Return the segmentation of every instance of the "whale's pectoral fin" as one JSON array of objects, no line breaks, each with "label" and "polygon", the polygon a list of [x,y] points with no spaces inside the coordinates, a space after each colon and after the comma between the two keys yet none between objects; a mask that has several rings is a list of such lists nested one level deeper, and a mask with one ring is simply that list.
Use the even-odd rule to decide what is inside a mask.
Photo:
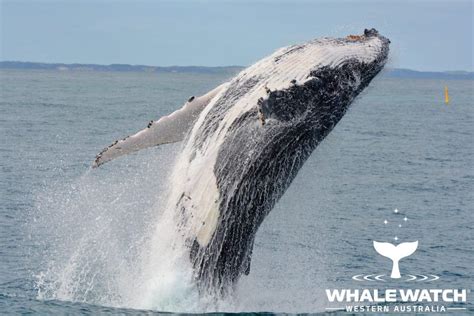
[{"label": "whale's pectoral fin", "polygon": [[165,116],[156,121],[151,121],[146,128],[133,135],[127,137],[121,140],[118,140],[100,152],[93,163],[93,167],[97,167],[120,156],[124,155],[146,148],[163,144],[172,143],[182,141],[195,120],[201,112],[209,103],[223,88],[227,84],[223,84],[204,95],[199,97],[192,97],[185,103],[183,107],[167,116]]}]

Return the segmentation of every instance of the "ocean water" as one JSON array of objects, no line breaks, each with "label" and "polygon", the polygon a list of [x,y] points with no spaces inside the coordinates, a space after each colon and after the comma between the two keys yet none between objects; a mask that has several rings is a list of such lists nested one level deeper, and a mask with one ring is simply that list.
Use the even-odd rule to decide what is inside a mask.
[{"label": "ocean water", "polygon": [[[254,312],[323,313],[341,306],[328,302],[325,290],[353,288],[419,288],[472,289],[474,282],[474,154],[474,82],[377,78],[354,103],[348,113],[308,160],[289,189],[261,226],[257,236],[249,275],[242,277],[232,297],[222,300],[199,297],[185,270],[173,264],[172,253],[166,251],[166,236],[174,234],[172,228],[160,223],[163,204],[167,195],[169,174],[181,144],[164,145],[121,158],[93,171],[90,167],[96,153],[115,140],[144,128],[148,122],[179,108],[189,96],[202,94],[227,79],[225,75],[25,71],[1,70],[0,75],[1,140],[0,145],[0,312],[12,314],[34,312],[42,313],[129,314],[160,312],[194,313],[199,312]],[[418,248],[414,254],[400,261],[401,280],[389,279],[391,261],[377,254],[372,245],[374,240],[394,243],[418,241]],[[447,304],[458,312],[474,311],[474,301],[469,291],[467,304]],[[449,86],[451,102],[444,105],[443,88]]]}]

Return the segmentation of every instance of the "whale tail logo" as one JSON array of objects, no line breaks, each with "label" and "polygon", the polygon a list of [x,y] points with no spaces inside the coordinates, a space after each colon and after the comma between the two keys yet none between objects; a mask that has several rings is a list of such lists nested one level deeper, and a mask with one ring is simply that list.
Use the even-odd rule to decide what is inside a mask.
[{"label": "whale tail logo", "polygon": [[373,245],[375,249],[379,254],[392,260],[393,264],[390,278],[399,278],[401,277],[399,269],[399,265],[398,263],[401,259],[411,255],[415,252],[418,246],[418,241],[412,242],[407,242],[401,243],[396,246],[390,243],[373,241]]}]

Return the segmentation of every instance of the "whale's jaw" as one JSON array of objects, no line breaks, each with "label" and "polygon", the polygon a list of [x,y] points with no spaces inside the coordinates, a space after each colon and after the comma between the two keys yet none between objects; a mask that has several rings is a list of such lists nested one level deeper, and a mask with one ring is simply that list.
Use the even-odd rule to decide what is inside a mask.
[{"label": "whale's jaw", "polygon": [[175,173],[178,185],[174,189],[170,199],[176,207],[180,228],[190,249],[190,259],[194,267],[195,279],[201,289],[222,295],[228,292],[243,274],[248,274],[255,235],[261,223],[288,187],[307,158],[343,116],[353,100],[370,82],[383,67],[387,59],[389,41],[374,31],[370,31],[356,38],[315,40],[301,45],[284,48],[241,72],[207,105],[198,118],[188,136]]}]

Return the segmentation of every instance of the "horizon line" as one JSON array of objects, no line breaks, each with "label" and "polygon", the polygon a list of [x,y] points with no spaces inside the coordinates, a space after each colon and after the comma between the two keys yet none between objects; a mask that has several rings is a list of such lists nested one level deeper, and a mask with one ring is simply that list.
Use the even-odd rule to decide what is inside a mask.
[{"label": "horizon line", "polygon": [[[159,68],[188,67],[211,68],[246,68],[251,65],[234,65],[216,66],[194,65],[170,65],[166,66],[160,65],[133,64],[127,63],[112,63],[108,64],[92,63],[74,62],[70,63],[62,62],[52,62],[32,61],[10,60],[0,60],[0,63],[25,63],[38,64],[61,65],[77,65],[110,66],[119,65],[139,67],[154,67]],[[457,72],[474,73],[474,70],[462,70],[458,69],[454,70],[421,70],[409,68],[399,67],[386,67],[387,70],[397,69],[398,70],[406,70],[418,72],[435,72],[442,73]]]}]

